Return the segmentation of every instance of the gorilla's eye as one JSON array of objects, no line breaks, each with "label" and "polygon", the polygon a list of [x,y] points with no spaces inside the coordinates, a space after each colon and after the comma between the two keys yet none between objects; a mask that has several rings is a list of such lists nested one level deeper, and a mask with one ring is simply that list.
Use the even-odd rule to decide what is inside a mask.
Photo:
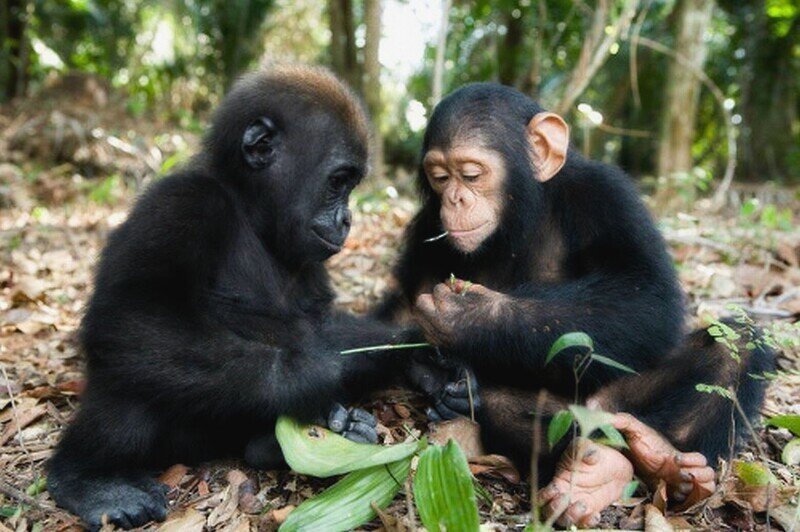
[{"label": "gorilla's eye", "polygon": [[441,174],[437,175],[433,175],[432,177],[433,181],[438,182],[444,182],[450,177],[446,174]]},{"label": "gorilla's eye", "polygon": [[470,182],[475,182],[480,176],[480,174],[462,174],[462,177],[465,181]]},{"label": "gorilla's eye", "polygon": [[332,189],[339,190],[346,188],[352,184],[354,184],[357,179],[357,174],[355,170],[350,168],[342,168],[336,170],[329,175],[329,183]]}]

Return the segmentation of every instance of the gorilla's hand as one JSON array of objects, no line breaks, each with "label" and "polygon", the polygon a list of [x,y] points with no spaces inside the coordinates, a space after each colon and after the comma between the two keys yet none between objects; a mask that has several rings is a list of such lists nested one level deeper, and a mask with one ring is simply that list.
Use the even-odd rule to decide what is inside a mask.
[{"label": "gorilla's hand", "polygon": [[454,380],[446,383],[434,397],[434,406],[427,409],[426,413],[430,421],[450,420],[460,416],[472,417],[481,405],[478,382],[473,372],[464,366],[457,370]]},{"label": "gorilla's hand", "polygon": [[350,440],[359,443],[370,443],[374,444],[378,442],[378,435],[376,430],[377,422],[376,418],[368,412],[359,408],[354,408],[348,409],[339,403],[335,403],[332,408],[328,416],[327,421],[328,428]]}]

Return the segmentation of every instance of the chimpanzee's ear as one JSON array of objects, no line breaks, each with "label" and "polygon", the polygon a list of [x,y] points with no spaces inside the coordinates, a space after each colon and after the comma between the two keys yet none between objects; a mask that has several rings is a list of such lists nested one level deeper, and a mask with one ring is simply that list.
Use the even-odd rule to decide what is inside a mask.
[{"label": "chimpanzee's ear", "polygon": [[242,150],[245,161],[252,169],[260,169],[265,167],[271,162],[275,148],[275,137],[277,129],[272,121],[266,117],[260,117],[252,122],[245,131],[242,137]]},{"label": "chimpanzee's ear", "polygon": [[559,115],[549,112],[540,112],[531,119],[527,126],[527,135],[533,151],[536,172],[535,176],[538,181],[544,182],[552,178],[565,165],[569,141],[569,128],[565,121]]}]

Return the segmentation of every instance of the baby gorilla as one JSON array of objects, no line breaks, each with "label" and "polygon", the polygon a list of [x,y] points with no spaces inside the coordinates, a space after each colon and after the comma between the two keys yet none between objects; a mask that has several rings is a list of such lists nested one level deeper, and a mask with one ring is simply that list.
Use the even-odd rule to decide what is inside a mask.
[{"label": "baby gorilla", "polygon": [[112,234],[100,260],[95,286],[81,329],[80,341],[88,359],[87,384],[77,416],[66,431],[49,466],[48,487],[57,504],[79,515],[93,529],[107,521],[126,528],[166,518],[165,488],[150,473],[177,462],[188,463],[228,456],[243,456],[253,466],[267,468],[283,463],[273,431],[277,416],[286,414],[308,421],[322,420],[330,412],[330,427],[356,441],[376,441],[375,418],[360,409],[346,410],[336,401],[346,402],[382,385],[399,370],[394,358],[377,354],[343,357],[338,352],[346,348],[407,341],[403,329],[338,313],[331,308],[333,294],[323,261],[341,249],[350,228],[349,194],[365,173],[367,157],[367,121],[359,103],[337,79],[322,69],[296,67],[279,67],[246,75],[233,88],[216,113],[202,152],[184,169],[153,184],[138,201],[127,221]]}]

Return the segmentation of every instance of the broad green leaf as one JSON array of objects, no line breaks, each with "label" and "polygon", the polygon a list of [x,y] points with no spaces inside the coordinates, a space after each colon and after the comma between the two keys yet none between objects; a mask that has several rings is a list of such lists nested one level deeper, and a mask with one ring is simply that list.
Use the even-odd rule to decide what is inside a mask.
[{"label": "broad green leaf", "polygon": [[283,416],[278,419],[275,432],[282,451],[288,465],[296,472],[317,477],[328,477],[395,461],[411,456],[420,446],[422,442],[409,442],[388,446],[365,444],[353,442],[327,429],[314,425],[303,425],[291,418]]},{"label": "broad green leaf", "polygon": [[760,463],[754,462],[746,462],[738,460],[733,463],[735,474],[746,486],[764,486],[770,484],[778,484],[777,479],[767,467]]},{"label": "broad green leaf", "polygon": [[428,531],[437,532],[443,529],[450,531],[477,531],[479,527],[479,518],[473,481],[465,456],[456,443],[451,440],[444,447],[432,445],[421,453],[414,481],[414,493],[416,505],[422,522]]},{"label": "broad green leaf", "polygon": [[284,532],[324,530],[333,532],[353,529],[373,519],[376,515],[371,505],[373,503],[380,508],[386,508],[403,485],[410,469],[411,457],[407,457],[397,461],[354,471],[320,494],[304,502],[290,514],[279,530]]},{"label": "broad green leaf", "polygon": [[633,496],[640,483],[638,480],[632,480],[626,485],[619,499],[625,501],[623,500],[629,499]]},{"label": "broad green leaf", "polygon": [[556,340],[551,347],[544,363],[547,364],[561,352],[569,348],[582,348],[589,352],[591,352],[594,348],[592,339],[586,333],[580,332],[571,332],[563,335]]},{"label": "broad green leaf", "polygon": [[781,415],[772,417],[766,420],[766,424],[776,427],[787,429],[795,435],[800,437],[800,415]]},{"label": "broad green leaf", "polygon": [[593,353],[591,359],[607,366],[615,368],[628,373],[635,374],[639,374],[635,370],[612,359],[604,356]]},{"label": "broad green leaf", "polygon": [[555,414],[548,425],[547,438],[549,445],[551,449],[566,435],[574,419],[572,413],[568,410],[561,410]]},{"label": "broad green leaf", "polygon": [[781,459],[783,463],[789,466],[793,466],[800,465],[800,438],[794,438],[785,445],[781,455]]},{"label": "broad green leaf", "polygon": [[604,424],[599,426],[599,430],[603,433],[604,437],[594,440],[598,442],[610,447],[627,449],[628,446],[626,441],[620,432],[610,424]]},{"label": "broad green leaf", "polygon": [[592,433],[599,429],[604,425],[610,426],[613,420],[613,414],[599,410],[592,410],[583,406],[575,405],[570,405],[569,409],[578,423],[581,431],[581,435],[586,438],[590,437]]}]

